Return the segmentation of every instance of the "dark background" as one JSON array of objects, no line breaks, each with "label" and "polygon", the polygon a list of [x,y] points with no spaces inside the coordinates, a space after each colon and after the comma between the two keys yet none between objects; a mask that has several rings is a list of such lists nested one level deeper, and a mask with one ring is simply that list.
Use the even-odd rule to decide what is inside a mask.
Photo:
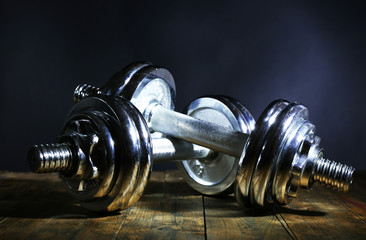
[{"label": "dark background", "polygon": [[[26,154],[30,144],[53,142],[60,131],[65,117],[72,105],[72,92],[79,83],[89,83],[100,87],[116,72],[126,65],[137,60],[144,60],[166,68],[174,75],[177,88],[177,110],[181,110],[194,98],[208,94],[225,94],[236,98],[244,103],[257,119],[266,106],[274,99],[282,98],[303,103],[309,108],[311,121],[317,126],[317,134],[321,137],[326,157],[352,165],[359,169],[366,169],[365,111],[366,97],[365,91],[366,21],[365,6],[356,1],[292,1],[284,2],[224,1],[220,3],[208,1],[184,1],[180,3],[173,1],[115,1],[60,2],[46,1],[1,1],[0,6],[0,119],[1,153],[0,170],[27,171]],[[174,165],[154,165],[155,169]]]}]

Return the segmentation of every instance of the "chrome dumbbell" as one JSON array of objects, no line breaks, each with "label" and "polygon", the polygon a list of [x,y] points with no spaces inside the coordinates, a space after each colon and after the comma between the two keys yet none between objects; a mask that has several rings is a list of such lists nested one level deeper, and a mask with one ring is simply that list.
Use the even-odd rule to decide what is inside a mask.
[{"label": "chrome dumbbell", "polygon": [[[208,127],[212,132],[206,132],[198,127],[201,123],[192,125],[198,132],[198,136],[188,128],[187,132],[193,134],[193,142],[208,146],[212,149],[238,156],[241,148],[240,159],[240,168],[236,180],[235,192],[238,201],[247,205],[258,205],[263,206],[269,203],[276,202],[284,204],[289,202],[295,196],[299,188],[310,188],[313,181],[318,181],[342,190],[347,190],[352,180],[353,168],[323,159],[319,146],[319,138],[314,136],[314,127],[307,119],[307,109],[299,104],[292,104],[281,100],[271,104],[261,116],[257,124],[256,129],[252,134],[248,149],[245,148],[247,135],[227,129],[223,133],[226,139],[234,138],[234,148],[220,148],[219,143],[199,142],[209,134],[215,134],[215,126],[219,133],[221,127],[214,124]],[[169,110],[163,109],[155,103],[157,98],[153,96],[155,91],[162,93],[155,96],[161,96],[170,91],[163,91],[159,88],[172,91],[174,84],[170,74],[163,75],[168,71],[147,66],[135,71],[125,71],[126,74],[118,74],[110,82],[114,79],[118,79],[118,75],[125,75],[119,80],[114,82],[118,87],[119,94],[125,91],[131,100],[150,121],[150,127],[163,133],[188,140],[192,140],[184,133],[186,121],[186,116],[182,116]],[[171,126],[169,122],[164,126],[159,127],[159,123],[154,127],[154,120],[162,116],[174,116],[170,119],[180,125],[167,130],[166,126]],[[194,168],[198,175],[193,175],[194,171],[186,171],[185,176],[200,185],[208,185],[200,176],[202,172],[198,167]],[[101,90],[84,86],[84,89],[91,89],[95,92],[110,94],[110,89]],[[90,95],[88,92],[79,87],[78,91],[84,95]],[[237,146],[240,139],[243,145]],[[164,86],[156,88],[160,83]],[[232,136],[227,137],[225,132]],[[183,170],[187,169],[183,164]],[[146,101],[138,101],[142,99]]]},{"label": "chrome dumbbell", "polygon": [[101,89],[85,84],[79,85],[74,92],[74,103],[88,96],[94,96],[99,94],[120,96],[130,101],[143,115],[154,137],[159,137],[162,133],[167,136],[175,137],[197,145],[206,147],[214,151],[215,161],[206,161],[189,158],[184,161],[178,162],[178,166],[186,180],[193,188],[202,193],[212,195],[224,192],[232,186],[235,180],[242,154],[246,147],[249,134],[254,128],[255,122],[251,114],[240,102],[228,97],[207,97],[196,99],[186,109],[186,115],[173,111],[176,96],[174,79],[167,69],[155,67],[147,63],[133,63],[114,75]]},{"label": "chrome dumbbell", "polygon": [[[310,188],[314,182],[319,182],[342,191],[347,191],[352,179],[354,168],[332,161],[324,159],[322,150],[319,146],[320,138],[315,135],[315,127],[308,119],[308,109],[303,105],[282,100],[278,100],[269,105],[259,118],[247,149],[247,135],[217,126],[211,124],[205,125],[200,121],[172,111],[162,98],[175,87],[172,76],[163,69],[140,63],[131,65],[118,73],[101,89],[84,84],[77,87],[74,94],[74,100],[98,93],[123,95],[128,97],[144,116],[151,130],[201,145],[239,159],[240,166],[236,181],[236,197],[239,202],[249,206],[257,205],[262,206],[275,202],[282,204],[286,204],[296,197],[297,191],[301,188]],[[203,184],[212,184],[212,180],[205,183],[203,175],[208,166],[201,161],[196,161],[194,167],[188,162],[184,161],[178,164],[189,184],[199,191]],[[204,116],[206,106],[197,106],[198,102],[193,102],[186,113],[194,117],[206,120]],[[246,113],[248,126],[254,125],[249,113]],[[202,113],[196,109],[203,109]]]},{"label": "chrome dumbbell", "polygon": [[[88,97],[79,102],[72,108],[57,144],[36,145],[31,148],[28,154],[28,160],[33,171],[38,173],[57,172],[73,196],[80,201],[81,205],[91,210],[98,211],[113,211],[127,208],[136,202],[140,197],[146,185],[151,171],[152,161],[170,161],[186,159],[200,159],[191,161],[202,161],[213,165],[218,164],[215,168],[220,167],[220,161],[229,161],[210,150],[181,140],[165,138],[152,138],[145,121],[139,111],[129,102],[117,96],[99,95],[95,97]],[[204,99],[218,104],[230,101],[222,97],[210,98],[206,96]],[[243,116],[232,106],[231,110],[238,114],[239,123]],[[230,180],[230,185],[235,180]],[[202,189],[207,185],[202,184]],[[235,179],[236,171],[233,177]]]}]

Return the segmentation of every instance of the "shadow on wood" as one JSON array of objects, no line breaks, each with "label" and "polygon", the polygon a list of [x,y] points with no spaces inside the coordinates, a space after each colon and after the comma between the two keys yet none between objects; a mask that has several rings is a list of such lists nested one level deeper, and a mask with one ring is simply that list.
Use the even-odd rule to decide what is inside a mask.
[{"label": "shadow on wood", "polygon": [[41,180],[35,179],[19,180],[17,179],[5,179],[0,182],[0,189],[2,193],[0,197],[0,218],[10,217],[19,218],[63,218],[67,219],[88,218],[94,218],[118,214],[120,213],[103,213],[101,214],[93,213],[85,209],[78,204],[77,200],[73,199],[69,193],[67,192],[62,183],[53,179],[49,182],[46,178]]},{"label": "shadow on wood", "polygon": [[[210,207],[210,209],[214,209],[220,213],[220,217],[244,217],[248,216],[253,217],[258,217],[274,215],[280,213],[284,213],[296,215],[307,216],[325,216],[326,212],[318,211],[306,208],[297,208],[289,206],[282,206],[276,205],[269,208],[254,208],[256,207],[249,208],[243,207],[236,203],[236,202],[234,197],[232,193],[231,195],[221,196],[205,196],[205,207]],[[227,210],[230,209],[230,211]]]}]

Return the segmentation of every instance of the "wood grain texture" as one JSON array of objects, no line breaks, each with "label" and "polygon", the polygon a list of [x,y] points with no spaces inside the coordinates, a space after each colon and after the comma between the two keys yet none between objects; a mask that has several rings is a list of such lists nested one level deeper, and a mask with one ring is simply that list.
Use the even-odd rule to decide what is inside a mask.
[{"label": "wood grain texture", "polygon": [[236,204],[232,195],[217,197],[203,196],[191,189],[184,181],[178,171],[154,172],[140,201],[128,210],[107,215],[102,215],[90,212],[82,208],[67,192],[55,173],[51,174],[38,175],[30,173],[12,173],[4,172],[0,173],[0,239],[240,239],[366,239],[366,172],[357,172],[350,193],[342,193],[317,186],[310,191],[305,191],[300,194],[299,198],[286,207],[277,207],[267,211],[260,211],[253,209],[243,209]]},{"label": "wood grain texture", "polygon": [[279,220],[272,211],[259,211],[255,209],[243,209],[236,204],[233,196],[217,198],[213,197],[204,197],[207,232],[207,239],[240,239],[242,238],[247,239],[292,239],[290,235]]},{"label": "wood grain texture", "polygon": [[297,239],[366,239],[366,225],[364,220],[342,201],[342,198],[349,199],[344,196],[351,196],[357,202],[365,204],[365,198],[353,196],[352,195],[356,193],[353,190],[353,194],[347,193],[341,193],[327,189],[325,186],[316,185],[309,191],[304,191],[300,193],[298,199],[294,200],[289,206],[283,208],[279,207],[275,209],[276,214],[285,221],[290,230]]},{"label": "wood grain texture", "polygon": [[346,207],[351,211],[358,216],[365,222],[366,222],[366,201],[365,203],[366,195],[366,171],[362,171],[364,172],[356,172],[354,178],[354,182],[351,186],[350,192],[346,193],[342,193],[335,191],[331,191],[332,194],[335,195],[336,199],[342,203]]},{"label": "wood grain texture", "polygon": [[203,211],[202,196],[192,190],[176,172],[169,172],[163,173],[155,173],[149,182],[146,190],[143,196],[137,204],[131,208],[126,221],[119,233],[117,238],[126,239],[143,239],[147,238],[154,239],[204,239],[204,224]]}]

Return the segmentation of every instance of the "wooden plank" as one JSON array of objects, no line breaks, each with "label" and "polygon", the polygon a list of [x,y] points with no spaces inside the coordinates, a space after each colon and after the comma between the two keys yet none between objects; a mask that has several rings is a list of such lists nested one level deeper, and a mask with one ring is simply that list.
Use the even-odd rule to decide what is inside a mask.
[{"label": "wooden plank", "polygon": [[316,239],[321,238],[332,239],[364,239],[366,232],[365,218],[366,214],[366,172],[357,173],[352,187],[349,193],[334,192],[317,185],[312,191],[300,193],[299,201],[293,202],[289,208],[275,208],[273,212],[259,212],[253,209],[242,209],[235,202],[233,196],[215,197],[203,197],[188,186],[176,170],[172,172],[154,172],[144,194],[138,203],[128,210],[120,213],[104,216],[92,213],[80,207],[77,203],[67,192],[55,174],[38,175],[30,173],[0,173],[0,239],[37,239],[52,238],[75,239],[125,239],[155,238],[162,239],[166,238],[173,239],[233,239],[239,238],[260,239],[265,238],[292,239]]},{"label": "wooden plank", "polygon": [[36,230],[29,234],[26,239],[71,239],[80,228],[82,228],[86,220],[82,217],[78,218],[77,217],[73,218],[72,216],[68,217],[65,214],[65,217],[59,219],[55,218],[51,218],[44,222],[39,226],[38,226]]},{"label": "wooden plank", "polygon": [[114,215],[95,218],[90,218],[86,219],[82,226],[76,231],[70,239],[116,239],[118,234],[118,233],[126,220],[126,216],[130,213],[130,209],[123,211]]},{"label": "wooden plank", "polygon": [[6,177],[2,176],[1,184],[11,186],[13,193],[6,198],[0,199],[0,214],[6,218],[1,222],[0,229],[0,236],[6,238],[23,239],[27,237],[40,226],[54,216],[59,214],[65,205],[74,206],[76,203],[66,191],[55,174],[50,175],[22,174],[16,174],[21,177],[14,178],[12,174],[6,174]]},{"label": "wooden plank", "polygon": [[[51,177],[43,175],[25,174],[20,174],[20,178],[13,174],[2,175],[2,184],[15,186],[7,204],[2,210],[2,216],[6,216],[5,221],[11,224],[2,224],[1,237],[8,238],[24,239],[57,238],[61,236],[65,239],[74,238],[98,239],[103,238],[127,238],[145,238],[158,237],[200,239],[204,239],[204,227],[202,197],[190,189],[179,175],[175,172],[162,173],[154,172],[141,201],[130,209],[119,214],[108,216],[100,216],[93,214],[82,208],[67,193],[55,176]],[[11,179],[26,179],[25,181],[17,180],[22,183],[9,182]]]},{"label": "wooden plank", "polygon": [[354,180],[349,191],[350,192],[344,193],[335,191],[327,190],[329,191],[344,205],[351,211],[358,216],[365,222],[366,222],[366,171],[356,171],[354,175]]},{"label": "wooden plank", "polygon": [[290,235],[273,212],[263,212],[255,209],[245,208],[247,209],[241,207],[236,203],[233,195],[229,196],[217,197],[204,197],[205,209],[205,215],[207,230],[207,239],[287,239],[292,239],[291,235]]},{"label": "wooden plank", "polygon": [[117,237],[124,240],[126,238],[131,239],[205,239],[202,196],[191,189],[180,176],[177,171],[169,172],[164,173],[154,173],[154,178],[150,181],[144,194],[140,200],[130,211]]},{"label": "wooden plank", "polygon": [[[2,219],[0,226],[0,236],[3,235],[12,228],[18,224],[22,224],[26,218],[34,218],[38,220],[37,216],[44,212],[36,210],[35,205],[40,204],[40,203],[48,191],[44,182],[37,179],[33,178],[32,174],[25,174],[3,173],[0,176],[0,189],[1,193],[0,204],[0,214]],[[22,178],[18,178],[19,175]]]},{"label": "wooden plank", "polygon": [[[118,213],[110,216],[100,215],[89,211],[83,208],[74,200],[73,200],[63,205],[60,203],[58,211],[55,211],[52,217],[50,217],[45,221],[35,227],[31,233],[27,237],[27,239],[51,239],[63,237],[61,238],[66,239],[72,239],[78,232],[84,230],[95,234],[95,230],[100,230],[99,235],[100,237],[104,236],[108,238],[112,236],[109,231],[104,231],[111,229],[115,218],[122,219],[123,215]],[[101,222],[105,227],[103,230],[94,223]]]},{"label": "wooden plank", "polygon": [[311,191],[304,191],[300,193],[298,199],[292,202],[289,207],[277,208],[278,214],[282,217],[297,239],[364,239],[366,235],[366,224],[360,218],[339,202],[339,201],[335,196],[322,186],[314,186]]}]

